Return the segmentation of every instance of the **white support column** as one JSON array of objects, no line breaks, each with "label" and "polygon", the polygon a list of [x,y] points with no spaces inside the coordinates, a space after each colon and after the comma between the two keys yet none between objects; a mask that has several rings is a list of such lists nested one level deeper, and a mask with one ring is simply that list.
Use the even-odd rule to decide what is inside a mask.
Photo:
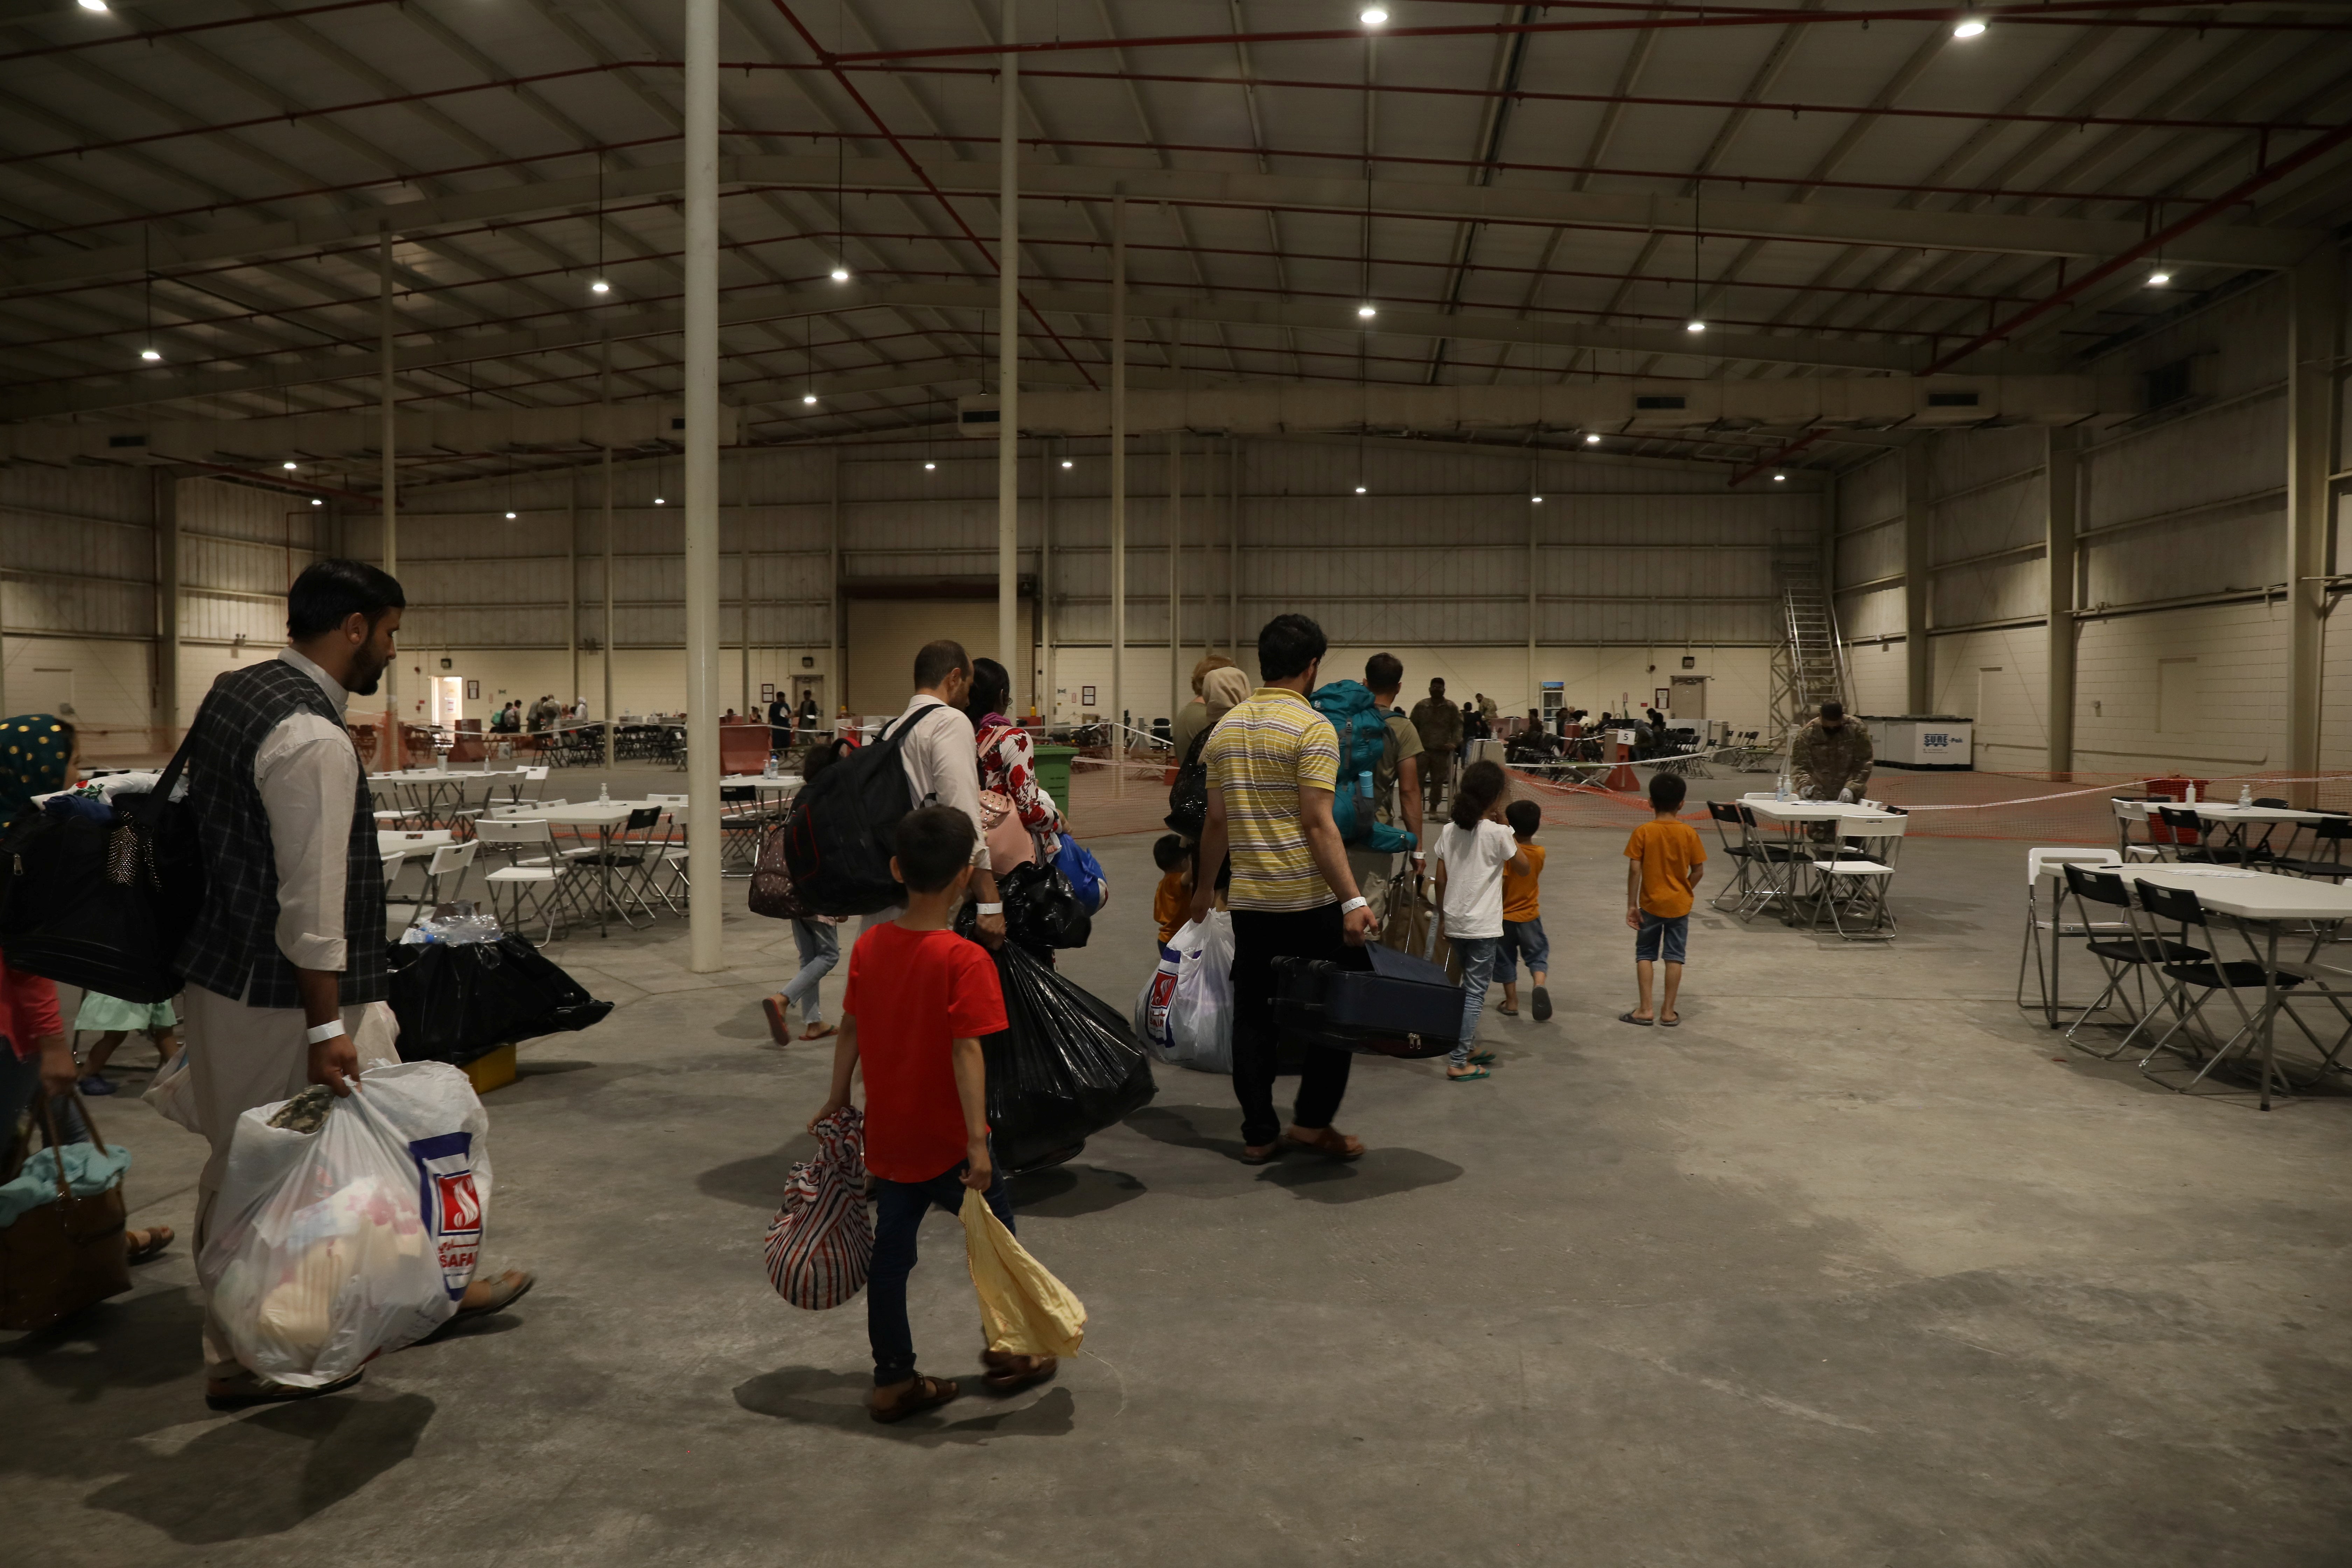
[{"label": "white support column", "polygon": [[2053,427],[2045,431],[2045,556],[2047,767],[2056,776],[2073,772],[2075,723],[2076,658],[2075,592],[2078,476],[2078,435],[2073,427]]},{"label": "white support column", "polygon": [[[1018,200],[1018,55],[1007,51],[1002,58],[1000,82],[1000,159],[998,515],[997,639],[1000,658],[1012,686],[1006,699],[1009,714],[1019,715],[1022,689],[1030,676],[1027,651],[1017,644],[1019,468],[1018,369],[1020,333]],[[1017,43],[1017,0],[1002,0],[1003,44]]]},{"label": "white support column", "polygon": [[1188,682],[1183,666],[1181,615],[1183,433],[1181,428],[1170,433],[1168,453],[1170,496],[1167,519],[1169,639],[1171,664],[1171,731],[1186,701]]},{"label": "white support column", "polygon": [[1127,574],[1127,434],[1126,197],[1115,192],[1112,205],[1111,342],[1112,363],[1109,496],[1111,638],[1111,676],[1107,716],[1111,738],[1109,752],[1115,798],[1126,794],[1126,755],[1124,664],[1126,642]]},{"label": "white support column", "polygon": [[1932,574],[1932,508],[1930,468],[1932,437],[1921,435],[1904,449],[1905,510],[1902,527],[1904,538],[1907,712],[1923,715],[1933,710],[1933,658],[1927,634]]},{"label": "white support column", "polygon": [[721,969],[722,840],[719,831],[719,529],[717,219],[718,188],[717,124],[718,0],[686,0],[684,392],[686,408],[684,541],[689,836],[689,969],[705,974]]},{"label": "white support column", "polygon": [[[392,271],[393,237],[388,230],[380,233],[379,258],[380,503],[383,569],[388,575],[397,576],[396,531],[396,402]],[[397,658],[386,665],[383,674],[385,727],[379,750],[378,767],[383,771],[397,770],[403,763],[402,731],[397,698]]]},{"label": "white support column", "polygon": [[614,695],[614,665],[617,643],[614,625],[614,468],[611,424],[612,395],[611,342],[608,337],[601,344],[602,396],[604,428],[601,433],[603,584],[602,650],[602,719],[604,722],[604,764],[609,772],[615,764],[617,719]]},{"label": "white support column", "polygon": [[[2310,779],[2319,768],[2321,657],[2328,571],[2329,518],[2344,309],[2343,253],[2331,239],[2291,270],[2289,325],[2286,596],[2288,613],[2285,760],[2292,777]],[[2291,798],[2299,808],[2315,805],[2315,784],[2291,785]]]}]

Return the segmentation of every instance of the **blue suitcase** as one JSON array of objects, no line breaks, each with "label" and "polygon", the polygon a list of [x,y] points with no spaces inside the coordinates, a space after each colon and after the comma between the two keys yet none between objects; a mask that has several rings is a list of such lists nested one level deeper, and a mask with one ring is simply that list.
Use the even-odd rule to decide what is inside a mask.
[{"label": "blue suitcase", "polygon": [[1279,956],[1274,960],[1276,1013],[1284,1034],[1294,1040],[1332,1046],[1356,1052],[1411,1058],[1442,1055],[1451,1050],[1458,1038],[1464,993],[1440,964],[1376,943],[1350,950],[1345,962]]}]

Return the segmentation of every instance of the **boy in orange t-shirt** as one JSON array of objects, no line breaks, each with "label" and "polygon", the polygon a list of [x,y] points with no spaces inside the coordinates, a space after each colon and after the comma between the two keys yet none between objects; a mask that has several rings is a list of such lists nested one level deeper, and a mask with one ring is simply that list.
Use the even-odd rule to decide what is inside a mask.
[{"label": "boy in orange t-shirt", "polygon": [[[1621,1021],[1640,1026],[1678,1026],[1676,1002],[1685,962],[1688,920],[1706,856],[1702,839],[1678,815],[1687,790],[1683,778],[1662,772],[1653,776],[1648,790],[1654,818],[1634,830],[1624,851],[1629,860],[1627,924],[1637,931],[1635,957],[1640,999],[1637,1010],[1621,1015]],[[1654,1013],[1652,1003],[1654,966],[1663,955],[1665,973],[1662,1004]]]},{"label": "boy in orange t-shirt", "polygon": [[1553,1011],[1546,984],[1549,947],[1540,917],[1539,880],[1544,866],[1547,850],[1532,842],[1540,826],[1540,808],[1535,801],[1523,799],[1512,802],[1504,812],[1527,869],[1516,874],[1507,866],[1503,873],[1504,933],[1496,956],[1496,977],[1504,989],[1504,1001],[1497,1010],[1507,1016],[1517,1016],[1517,973],[1518,960],[1523,957],[1529,973],[1533,1016],[1537,1022],[1548,1021]]}]

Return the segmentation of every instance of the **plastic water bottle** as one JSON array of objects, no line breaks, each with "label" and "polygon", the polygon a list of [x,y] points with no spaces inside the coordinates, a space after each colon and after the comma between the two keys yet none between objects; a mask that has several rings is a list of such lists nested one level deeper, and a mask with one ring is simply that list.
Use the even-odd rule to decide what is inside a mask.
[{"label": "plastic water bottle", "polygon": [[2185,793],[2184,805],[2193,805],[2197,800],[2197,793],[2195,784],[2191,783],[2186,786]]},{"label": "plastic water bottle", "polygon": [[1358,791],[1361,803],[1361,811],[1368,814],[1372,806],[1374,796],[1374,773],[1369,770],[1360,771]]},{"label": "plastic water bottle", "polygon": [[1790,798],[1790,778],[1788,773],[1778,774],[1776,785],[1776,801],[1786,802]]},{"label": "plastic water bottle", "polygon": [[2251,807],[2253,804],[2249,783],[2242,783],[2240,793],[2237,804],[2241,808]]},{"label": "plastic water bottle", "polygon": [[609,803],[609,785],[600,783],[599,791],[599,798],[600,804]]},{"label": "plastic water bottle", "polygon": [[772,751],[767,759],[763,772],[763,776],[771,780],[778,775],[778,759],[776,753]]}]

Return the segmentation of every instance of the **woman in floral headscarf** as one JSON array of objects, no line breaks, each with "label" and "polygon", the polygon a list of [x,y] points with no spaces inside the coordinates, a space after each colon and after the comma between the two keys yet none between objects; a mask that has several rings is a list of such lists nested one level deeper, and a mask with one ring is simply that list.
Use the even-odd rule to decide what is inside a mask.
[{"label": "woman in floral headscarf", "polygon": [[[62,1026],[54,983],[47,978],[12,971],[0,960],[0,1177],[15,1174],[19,1121],[39,1098],[57,1098],[74,1087],[77,1069],[70,1042]],[[34,714],[0,721],[0,825],[13,818],[37,797],[68,787],[79,778],[74,726],[55,715]],[[169,1226],[125,1231],[130,1261],[140,1262],[161,1252],[174,1237]],[[61,1134],[75,1141],[88,1136],[80,1118],[69,1102],[58,1107]]]}]

